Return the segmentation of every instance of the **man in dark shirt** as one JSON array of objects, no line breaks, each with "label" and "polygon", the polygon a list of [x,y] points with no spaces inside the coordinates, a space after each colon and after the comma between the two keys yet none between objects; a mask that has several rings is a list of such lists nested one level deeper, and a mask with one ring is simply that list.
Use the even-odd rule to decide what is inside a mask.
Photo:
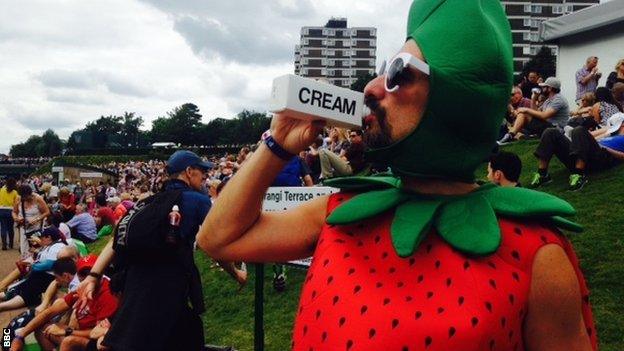
[{"label": "man in dark shirt", "polygon": [[[117,351],[153,350],[202,350],[204,340],[202,323],[199,316],[204,306],[189,305],[189,300],[204,302],[201,293],[189,287],[199,279],[199,273],[193,262],[192,249],[196,234],[211,206],[210,198],[201,192],[204,173],[213,166],[190,151],[181,150],[174,153],[167,162],[167,171],[171,180],[165,185],[165,190],[182,190],[179,206],[181,216],[179,232],[181,241],[180,250],[184,252],[183,262],[146,262],[133,262],[127,269],[121,302],[118,313],[102,344]],[[83,304],[90,299],[102,272],[111,262],[115,254],[111,243],[105,247],[90,274],[77,290]],[[246,282],[246,273],[238,270],[232,264],[221,262],[221,266],[242,285]]]},{"label": "man in dark shirt", "polygon": [[539,88],[539,84],[538,82],[539,76],[537,72],[531,71],[520,85],[522,92],[523,97],[530,99],[532,95],[532,90],[537,88],[538,90]]}]

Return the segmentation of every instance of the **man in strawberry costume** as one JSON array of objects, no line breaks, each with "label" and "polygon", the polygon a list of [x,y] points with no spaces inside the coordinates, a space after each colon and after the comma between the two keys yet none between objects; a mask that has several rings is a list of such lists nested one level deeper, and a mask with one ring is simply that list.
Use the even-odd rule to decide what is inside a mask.
[{"label": "man in strawberry costume", "polygon": [[199,232],[198,245],[215,258],[230,261],[275,262],[314,255],[301,295],[293,335],[293,350],[589,350],[598,348],[587,289],[570,244],[557,228],[579,231],[581,227],[565,218],[574,215],[574,209],[560,198],[525,189],[475,185],[473,172],[486,160],[495,141],[512,83],[512,47],[509,23],[498,0],[415,0],[410,8],[406,42],[384,73],[369,83],[364,92],[372,114],[364,118],[368,160],[388,162],[393,173],[387,176],[338,178],[325,183],[342,189],[341,193],[317,199],[284,213],[262,213],[261,206],[266,189],[289,158],[312,143],[323,123],[300,121],[283,114],[273,117],[272,135],[230,181]]}]

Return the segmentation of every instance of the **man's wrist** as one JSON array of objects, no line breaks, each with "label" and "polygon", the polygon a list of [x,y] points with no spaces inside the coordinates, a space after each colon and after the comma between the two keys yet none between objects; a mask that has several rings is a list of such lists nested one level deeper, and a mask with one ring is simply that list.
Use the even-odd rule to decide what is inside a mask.
[{"label": "man's wrist", "polygon": [[268,136],[264,141],[265,144],[270,151],[277,156],[283,160],[288,161],[290,161],[295,155],[284,149],[272,136]]},{"label": "man's wrist", "polygon": [[100,273],[95,272],[91,271],[90,273],[89,271],[88,277],[90,277],[94,278],[98,281],[102,278],[102,274]]}]

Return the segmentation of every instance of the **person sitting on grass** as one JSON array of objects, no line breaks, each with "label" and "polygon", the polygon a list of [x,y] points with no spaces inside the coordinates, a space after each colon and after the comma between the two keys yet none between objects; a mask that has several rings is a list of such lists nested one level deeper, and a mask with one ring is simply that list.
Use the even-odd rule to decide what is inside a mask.
[{"label": "person sitting on grass", "polygon": [[[101,281],[99,290],[94,296],[93,300],[82,310],[72,309],[77,300],[77,296],[75,292],[67,294],[64,298],[56,300],[53,305],[39,314],[23,328],[16,330],[11,347],[12,351],[23,350],[25,337],[34,332],[38,342],[43,350],[52,350],[60,346],[60,350],[80,350],[95,349],[96,340],[90,338],[91,333],[98,323],[112,317],[116,312],[118,305],[118,300],[110,291],[108,278],[104,277]],[[89,273],[98,257],[91,255],[79,259],[76,263],[70,259],[61,259],[55,262],[53,269],[56,282],[62,286],[67,286],[73,279],[76,274],[81,282]],[[53,317],[67,312],[72,310],[75,320],[71,319],[68,325],[60,323],[49,323]]]},{"label": "person sitting on grass", "polygon": [[519,178],[521,173],[522,163],[519,157],[515,153],[501,151],[491,156],[487,168],[488,172],[487,177],[491,182],[500,186],[516,187],[520,187]]},{"label": "person sitting on grass", "polygon": [[591,111],[591,115],[595,122],[597,126],[601,127],[605,127],[607,122],[608,118],[617,113],[622,112],[622,107],[619,102],[616,101],[613,95],[610,90],[605,87],[598,87],[595,93],[596,98],[596,102],[593,106]]},{"label": "person sitting on grass", "polygon": [[[525,108],[519,108],[517,116],[514,124],[506,135],[498,141],[499,145],[511,142],[515,140],[518,133],[525,129],[530,134],[541,136],[544,131],[549,128],[556,127],[563,129],[567,122],[569,117],[569,110],[568,103],[564,97],[560,94],[561,86],[560,80],[554,77],[549,77],[545,82],[540,84],[542,90],[541,94],[547,97],[539,109]],[[535,93],[531,99],[536,102],[539,97]]]},{"label": "person sitting on grass", "polygon": [[597,171],[609,168],[624,160],[624,113],[619,113],[610,117],[607,122],[607,127],[591,132],[583,127],[575,127],[571,133],[571,141],[564,136],[555,129],[546,130],[534,154],[538,159],[538,172],[534,174],[531,187],[535,188],[546,184],[552,181],[548,171],[549,162],[554,154],[570,171],[569,190],[581,190],[588,181],[585,171]]},{"label": "person sitting on grass", "polygon": [[4,292],[0,292],[0,299],[4,300],[0,305],[0,312],[5,311],[12,310],[27,306],[35,306],[41,303],[41,295],[46,289],[50,283],[54,280],[54,276],[51,270],[53,264],[57,259],[59,253],[67,244],[58,229],[54,227],[49,227],[43,230],[40,241],[42,248],[39,252],[37,260],[33,264],[30,272],[24,281],[17,286]]},{"label": "person sitting on grass", "polygon": [[81,204],[76,206],[76,215],[70,220],[66,223],[71,229],[73,238],[80,240],[85,243],[91,243],[97,239],[97,232],[95,219],[86,211],[85,205]]},{"label": "person sitting on grass", "polygon": [[98,239],[111,234],[113,230],[116,223],[114,212],[110,208],[106,207],[101,207],[103,208],[98,209],[95,219],[96,224],[99,229],[97,235]]}]

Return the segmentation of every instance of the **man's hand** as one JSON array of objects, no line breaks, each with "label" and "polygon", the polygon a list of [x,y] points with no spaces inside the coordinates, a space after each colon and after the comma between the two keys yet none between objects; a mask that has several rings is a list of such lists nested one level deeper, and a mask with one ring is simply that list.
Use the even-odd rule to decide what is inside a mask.
[{"label": "man's hand", "polygon": [[316,121],[300,120],[278,113],[272,118],[271,125],[271,133],[274,139],[287,151],[293,154],[297,154],[310,146],[320,133],[326,122],[321,120]]},{"label": "man's hand", "polygon": [[236,279],[239,285],[239,290],[242,290],[245,285],[246,285],[247,281],[248,275],[246,270],[242,270],[236,269]]},{"label": "man's hand", "polygon": [[521,107],[517,109],[517,113],[529,113],[527,112],[531,109],[525,107]]},{"label": "man's hand", "polygon": [[52,324],[45,328],[44,333],[45,337],[56,336],[65,336],[65,329],[60,327],[56,324]]},{"label": "man's hand", "polygon": [[78,298],[79,298],[74,307],[78,312],[85,308],[88,303],[93,300],[93,293],[97,291],[99,281],[95,277],[87,276],[80,284],[77,289]]},{"label": "man's hand", "polygon": [[92,329],[89,335],[90,340],[91,339],[98,339],[106,334],[110,328],[111,325],[107,318],[103,320],[99,322],[98,322],[96,326]]}]

